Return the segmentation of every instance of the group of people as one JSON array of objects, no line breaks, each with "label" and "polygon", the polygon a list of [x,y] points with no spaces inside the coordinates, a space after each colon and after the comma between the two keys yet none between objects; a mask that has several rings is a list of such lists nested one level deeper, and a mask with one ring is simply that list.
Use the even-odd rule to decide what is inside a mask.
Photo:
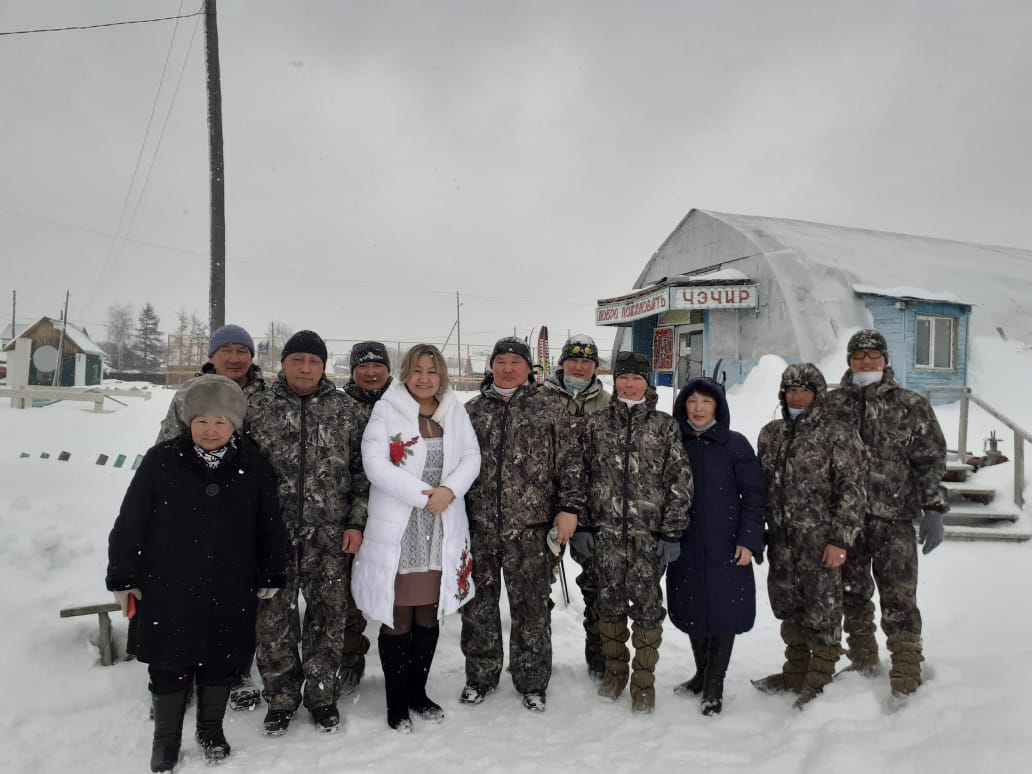
[{"label": "group of people", "polygon": [[196,683],[197,739],[210,763],[230,755],[222,723],[226,708],[253,709],[260,700],[249,674],[255,657],[266,703],[265,734],[283,735],[302,704],[319,730],[336,731],[341,721],[336,700],[355,689],[364,674],[366,617],[381,623],[377,639],[390,728],[411,733],[413,716],[440,723],[445,710],[425,693],[443,616],[459,610],[466,680],[458,701],[479,706],[498,686],[505,663],[500,606],[503,576],[510,614],[508,670],[526,709],[544,712],[552,669],[551,585],[559,552],[569,545],[584,600],[585,660],[601,697],[615,702],[629,685],[632,711],[645,714],[655,708],[655,674],[665,616],[690,638],[696,674],[675,687],[675,694],[699,698],[702,714],[718,715],[735,636],[752,629],[756,608],[752,564],[769,555],[768,590],[786,647],[783,671],[753,682],[763,692],[795,691],[800,708],[832,681],[844,627],[851,666],[867,676],[879,673],[873,597],[879,591],[893,694],[910,694],[921,684],[921,620],[916,601],[918,525],[926,554],[943,539],[945,442],[928,402],[894,382],[884,338],[872,329],[852,336],[841,388],[828,394],[822,373],[810,363],[788,366],[780,383],[781,418],[762,428],[758,457],[745,437],[733,430],[723,385],[707,377],[691,379],[676,396],[672,416],[659,410],[648,356],[620,351],[613,362],[613,395],[598,380],[599,350],[590,336],[574,335],[564,344],[557,371],[538,386],[530,350],[524,340],[509,336],[495,343],[479,393],[463,405],[449,385],[446,361],[436,346],[420,344],[407,351],[394,380],[386,346],[371,340],[351,348],[351,381],[340,391],[325,376],[327,345],[314,331],[296,332],[283,347],[281,371],[267,384],[253,361],[254,343],[244,328],[227,324],[212,334],[206,366],[176,392],[158,438],[133,478],[110,536],[107,583],[130,621],[128,651],[148,665],[154,724],[151,771],[170,771],[178,761],[185,708]]}]

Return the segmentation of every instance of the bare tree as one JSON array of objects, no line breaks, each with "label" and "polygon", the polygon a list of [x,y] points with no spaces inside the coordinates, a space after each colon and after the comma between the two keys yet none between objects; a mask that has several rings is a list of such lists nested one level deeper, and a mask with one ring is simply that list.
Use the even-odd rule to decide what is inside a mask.
[{"label": "bare tree", "polygon": [[107,311],[107,320],[106,324],[108,341],[106,351],[113,355],[115,368],[120,370],[125,366],[126,356],[133,330],[134,307],[129,303],[111,305]]},{"label": "bare tree", "polygon": [[293,330],[285,324],[276,320],[271,320],[265,333],[265,340],[258,344],[259,350],[257,354],[260,367],[271,372],[275,370],[275,366],[279,361],[283,346],[288,338],[293,334]]}]

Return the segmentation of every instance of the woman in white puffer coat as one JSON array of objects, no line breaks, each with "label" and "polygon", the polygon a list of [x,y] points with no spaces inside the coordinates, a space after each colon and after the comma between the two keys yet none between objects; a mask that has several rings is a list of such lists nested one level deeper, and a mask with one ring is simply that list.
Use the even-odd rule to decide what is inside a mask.
[{"label": "woman in white puffer coat", "polygon": [[369,617],[382,622],[378,643],[385,678],[388,724],[402,733],[411,732],[410,708],[427,721],[438,722],[444,717],[442,708],[427,697],[425,689],[439,634],[439,617],[456,611],[474,595],[468,524],[464,496],[479,474],[481,456],[477,439],[464,406],[449,387],[444,356],[432,345],[420,344],[412,348],[402,361],[400,377],[374,406],[362,440],[363,465],[370,484],[367,525],[353,568],[352,590],[358,606]]}]

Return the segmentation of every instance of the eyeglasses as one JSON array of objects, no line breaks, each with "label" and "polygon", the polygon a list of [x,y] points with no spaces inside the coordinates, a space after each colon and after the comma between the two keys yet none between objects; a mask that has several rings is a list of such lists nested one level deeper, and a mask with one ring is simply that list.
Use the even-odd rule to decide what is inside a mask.
[{"label": "eyeglasses", "polygon": [[570,356],[577,358],[590,358],[597,355],[597,348],[591,345],[583,344],[574,344],[569,350]]},{"label": "eyeglasses", "polygon": [[641,353],[626,351],[620,351],[617,355],[616,362],[634,362],[648,364],[649,362],[649,358]]},{"label": "eyeglasses", "polygon": [[860,350],[850,353],[850,360],[860,361],[866,359],[876,360],[885,358],[882,352],[878,350],[872,350],[868,349],[866,350]]}]

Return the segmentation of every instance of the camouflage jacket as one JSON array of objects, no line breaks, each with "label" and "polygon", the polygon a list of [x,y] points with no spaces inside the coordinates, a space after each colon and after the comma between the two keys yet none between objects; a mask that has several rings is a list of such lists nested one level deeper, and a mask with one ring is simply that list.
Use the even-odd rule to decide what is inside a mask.
[{"label": "camouflage jacket", "polygon": [[540,386],[540,390],[545,394],[560,402],[573,420],[573,426],[577,429],[582,418],[595,412],[609,404],[611,397],[597,377],[593,379],[589,385],[575,396],[571,395],[564,386],[562,379],[563,375],[562,371],[557,371]]},{"label": "camouflage jacket", "polygon": [[760,432],[757,449],[768,486],[768,522],[773,529],[819,532],[823,541],[847,549],[851,548],[862,526],[867,504],[868,456],[855,428],[829,416],[824,404],[827,398],[824,378],[814,365],[804,364],[788,367],[787,373],[794,369],[807,371],[806,380],[817,385],[819,389],[809,409],[793,421],[788,414],[783,387],[780,394],[783,418],[768,423]]},{"label": "camouflage jacket", "polygon": [[945,471],[946,442],[930,403],[922,396],[899,386],[894,380],[891,368],[886,368],[881,382],[862,389],[852,384],[850,370],[842,377],[840,388],[827,395],[826,408],[831,416],[856,427],[870,457],[867,511],[872,516],[888,519],[918,519],[924,510],[943,512],[948,510],[946,491],[941,482]]},{"label": "camouflage jacket", "polygon": [[[182,407],[186,391],[194,382],[196,378],[204,374],[215,373],[214,365],[208,362],[203,365],[198,373],[183,382],[176,390],[165,418],[161,424],[156,444],[176,437],[189,427],[188,423],[181,417]],[[241,389],[248,400],[254,394],[266,390],[266,385],[260,367],[252,363],[248,370],[248,383]]]},{"label": "camouflage jacket", "polygon": [[506,403],[490,383],[465,405],[481,448],[482,462],[479,476],[467,494],[467,513],[472,524],[499,530],[550,526],[560,509],[579,516],[584,506],[583,461],[580,444],[570,425],[568,416],[561,406],[535,386],[521,386]]},{"label": "camouflage jacket", "polygon": [[356,405],[356,411],[360,421],[360,429],[363,430],[368,422],[375,404],[384,394],[393,382],[393,377],[389,375],[384,386],[378,390],[365,390],[359,387],[353,380],[348,382],[342,389],[347,395],[353,399]]},{"label": "camouflage jacket", "polygon": [[582,438],[585,459],[587,502],[585,521],[588,529],[612,531],[622,535],[645,534],[676,541],[687,527],[693,490],[691,469],[681,441],[679,426],[670,415],[656,410],[656,398],[631,408],[614,398],[606,408],[586,417]]},{"label": "camouflage jacket", "polygon": [[245,431],[268,456],[279,476],[279,494],[284,523],[292,536],[329,524],[358,529],[364,529],[369,485],[362,468],[361,447],[362,431],[354,402],[323,378],[314,394],[301,399],[288,387],[284,373],[280,372],[276,381],[267,390],[252,395],[249,400],[245,424]]}]

